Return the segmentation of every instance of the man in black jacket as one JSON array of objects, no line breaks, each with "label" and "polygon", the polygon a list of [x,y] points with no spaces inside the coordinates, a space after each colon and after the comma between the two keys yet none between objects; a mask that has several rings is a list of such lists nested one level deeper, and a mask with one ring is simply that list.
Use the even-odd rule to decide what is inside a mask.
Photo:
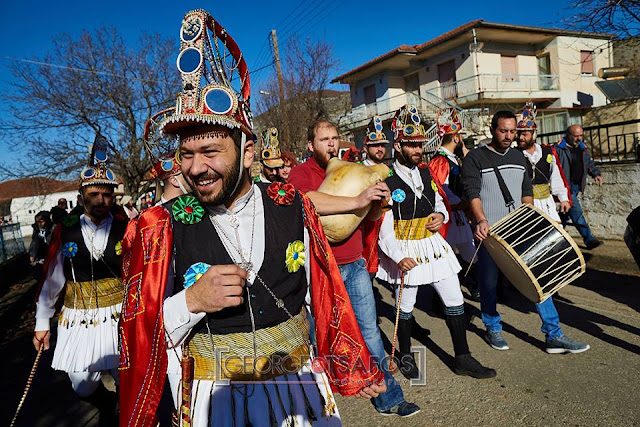
[{"label": "man in black jacket", "polygon": [[560,142],[556,144],[556,150],[560,160],[561,166],[570,185],[572,205],[567,214],[560,214],[564,226],[565,226],[569,217],[582,237],[587,249],[592,249],[597,247],[603,243],[593,236],[589,226],[584,216],[583,211],[578,198],[578,193],[583,193],[586,186],[587,174],[592,176],[597,184],[602,186],[603,182],[600,172],[590,156],[583,139],[583,128],[579,125],[572,125],[567,128],[565,136]]}]

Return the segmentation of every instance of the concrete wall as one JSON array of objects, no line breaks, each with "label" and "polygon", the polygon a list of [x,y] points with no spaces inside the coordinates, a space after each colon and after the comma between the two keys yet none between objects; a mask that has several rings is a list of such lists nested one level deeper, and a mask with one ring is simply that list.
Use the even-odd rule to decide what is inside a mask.
[{"label": "concrete wall", "polygon": [[[604,183],[601,188],[594,182],[592,178],[588,178],[588,185],[583,195],[580,199],[585,215],[594,235],[598,238],[622,240],[627,225],[626,218],[632,210],[640,205],[640,193],[638,184],[640,180],[640,164],[598,165],[603,177]],[[573,227],[569,227],[570,234],[578,235]]]}]

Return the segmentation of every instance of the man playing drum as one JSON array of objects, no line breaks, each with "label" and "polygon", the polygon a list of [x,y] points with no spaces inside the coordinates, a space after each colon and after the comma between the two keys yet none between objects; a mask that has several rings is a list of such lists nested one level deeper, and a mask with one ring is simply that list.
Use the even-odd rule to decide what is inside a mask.
[{"label": "man playing drum", "polygon": [[529,162],[528,173],[532,181],[533,189],[534,206],[540,209],[555,221],[560,223],[560,218],[557,212],[554,196],[560,201],[560,212],[567,213],[571,206],[569,199],[568,190],[563,172],[557,161],[557,156],[552,146],[536,144],[536,133],[537,125],[535,121],[536,110],[534,104],[527,102],[524,107],[521,120],[517,123],[517,136],[518,148]]},{"label": "man playing drum", "polygon": [[[512,112],[500,111],[492,117],[491,128],[492,140],[490,144],[472,151],[466,156],[463,168],[463,180],[465,188],[465,195],[469,203],[475,223],[475,237],[482,242],[489,236],[490,226],[522,204],[533,203],[533,193],[531,180],[527,172],[527,161],[520,151],[509,149],[516,136],[516,117]],[[508,350],[509,346],[502,335],[501,317],[497,310],[497,289],[499,270],[496,264],[485,247],[480,247],[478,254],[478,277],[480,289],[482,319],[487,329],[486,339],[492,348],[499,350]],[[559,316],[551,297],[535,306],[542,320],[542,331],[546,336],[546,353],[579,353],[590,349],[589,345],[577,342],[563,335],[559,322]]]},{"label": "man playing drum", "polygon": [[417,378],[419,373],[410,348],[413,320],[413,311],[419,287],[430,283],[441,298],[445,308],[446,323],[450,331],[455,353],[455,374],[478,378],[489,378],[497,376],[495,370],[482,366],[470,353],[466,336],[466,319],[464,315],[464,302],[457,274],[461,268],[452,249],[439,232],[440,228],[449,220],[447,209],[428,168],[417,168],[422,159],[423,145],[427,139],[416,108],[412,106],[403,106],[396,114],[393,121],[394,141],[396,160],[393,165],[393,174],[385,181],[392,192],[392,212],[385,214],[380,233],[380,249],[385,254],[381,258],[377,277],[396,286],[396,304],[399,309],[397,331],[401,360],[404,365],[403,374],[408,378]]}]

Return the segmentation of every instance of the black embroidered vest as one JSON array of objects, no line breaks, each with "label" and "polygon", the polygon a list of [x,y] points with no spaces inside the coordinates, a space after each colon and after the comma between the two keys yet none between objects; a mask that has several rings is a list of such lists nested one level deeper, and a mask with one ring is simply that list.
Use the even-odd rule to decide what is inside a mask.
[{"label": "black embroidered vest", "polygon": [[71,269],[71,262],[73,262],[73,267],[76,281],[81,282],[92,281],[92,267],[93,269],[93,280],[98,280],[108,278],[121,278],[121,257],[116,254],[116,246],[123,238],[127,223],[114,218],[111,227],[107,243],[103,257],[98,261],[94,259],[91,262],[91,256],[83,238],[80,220],[70,227],[62,225],[61,238],[63,248],[66,242],[73,242],[77,244],[77,254],[71,258],[64,256],[64,275],[67,280],[73,280],[73,275]]},{"label": "black embroidered vest", "polygon": [[530,178],[531,177],[533,185],[542,184],[550,184],[551,176],[551,164],[548,160],[552,158],[548,156],[553,156],[551,148],[552,147],[542,146],[542,155],[540,159],[536,164],[534,169],[529,161],[527,163],[527,167]]},{"label": "black embroidered vest", "polygon": [[[302,200],[297,193],[291,206],[277,205],[266,193],[267,184],[258,183],[264,208],[264,230],[255,230],[256,237],[263,234],[265,242],[264,260],[257,274],[278,298],[282,299],[289,312],[295,316],[302,309],[307,289],[307,284],[304,265],[295,272],[290,274],[285,263],[288,245],[297,240],[304,243],[303,214]],[[223,265],[234,264],[221,239],[210,220],[207,211],[201,221],[187,225],[175,220],[172,214],[175,268],[174,296],[184,289],[184,275],[191,265],[202,262],[212,265]],[[249,290],[251,304],[257,329],[273,326],[289,319],[287,313],[276,306],[276,301],[257,278]],[[239,332],[250,332],[252,328],[246,290],[243,305],[236,307],[230,307],[208,315],[210,331],[214,334],[225,334]],[[207,333],[205,318],[193,330],[197,333]],[[171,213],[174,200],[163,206]],[[235,234],[229,236],[236,246]]]},{"label": "black embroidered vest", "polygon": [[421,169],[417,168],[416,170],[419,171],[424,186],[422,198],[416,200],[414,213],[414,204],[415,194],[409,185],[400,178],[395,170],[392,176],[388,177],[385,181],[393,195],[394,190],[399,189],[405,192],[405,197],[404,201],[399,203],[394,200],[392,208],[394,220],[408,220],[414,218],[423,218],[428,216],[434,212],[435,204],[435,193],[432,187],[432,178],[428,168]]}]

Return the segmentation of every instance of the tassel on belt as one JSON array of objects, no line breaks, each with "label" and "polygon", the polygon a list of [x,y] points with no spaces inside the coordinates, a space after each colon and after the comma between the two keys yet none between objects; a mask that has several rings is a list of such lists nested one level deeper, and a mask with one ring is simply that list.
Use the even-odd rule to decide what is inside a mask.
[{"label": "tassel on belt", "polygon": [[194,378],[198,380],[220,380],[225,379],[239,381],[259,381],[271,379],[284,374],[295,374],[310,358],[308,340],[310,327],[306,315],[306,311],[303,307],[301,313],[275,326],[261,329],[255,332],[256,350],[254,355],[253,333],[235,333],[220,335],[210,335],[203,333],[198,333],[193,336],[186,347],[185,353],[194,358]]},{"label": "tassel on belt", "polygon": [[92,281],[80,282],[75,282],[70,280],[66,282],[66,290],[64,300],[64,306],[73,309],[89,309],[109,307],[123,302],[124,292],[124,287],[120,279],[116,278],[107,278]]},{"label": "tassel on belt", "polygon": [[534,199],[546,199],[551,196],[550,189],[550,184],[537,184],[533,185],[533,195]]},{"label": "tassel on belt", "polygon": [[394,230],[396,235],[396,239],[401,240],[421,240],[433,236],[435,233],[426,229],[426,225],[431,222],[431,218],[425,217],[420,218],[415,218],[408,220],[394,220]]}]

